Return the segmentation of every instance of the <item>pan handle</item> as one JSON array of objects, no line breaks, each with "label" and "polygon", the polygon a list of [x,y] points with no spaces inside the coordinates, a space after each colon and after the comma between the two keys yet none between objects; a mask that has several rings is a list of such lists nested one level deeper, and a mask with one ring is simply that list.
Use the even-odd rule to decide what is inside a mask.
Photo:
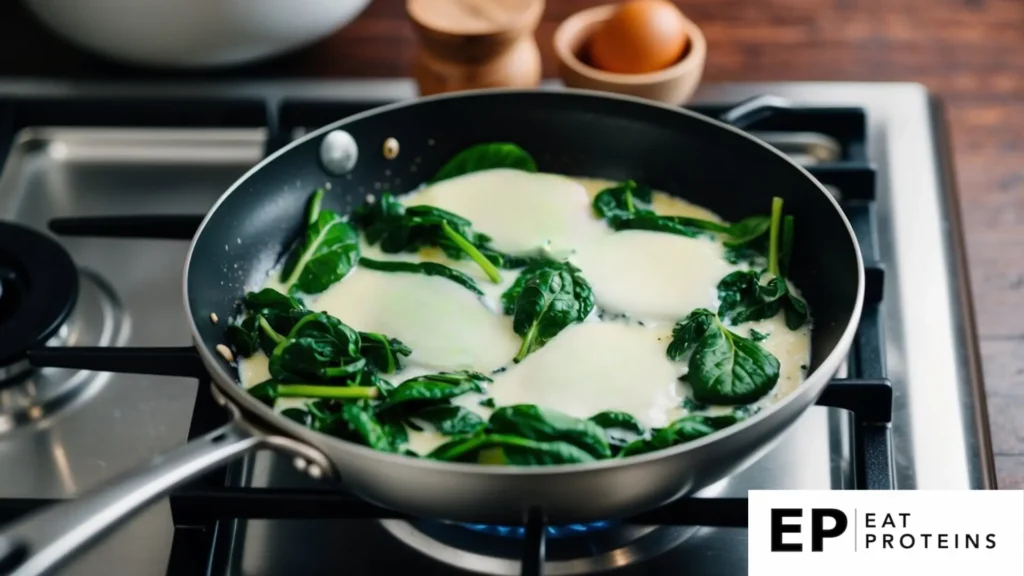
[{"label": "pan handle", "polygon": [[249,431],[233,421],[228,424],[169,452],[156,457],[117,480],[68,502],[49,507],[14,524],[0,534],[0,574],[14,576],[39,576],[50,573],[86,550],[107,533],[142,510],[149,504],[189,480],[258,448],[274,443],[269,439]]},{"label": "pan handle", "polygon": [[787,100],[778,96],[768,94],[750,98],[736,105],[720,115],[719,120],[740,129],[746,129],[767,117],[792,108],[792,104]]}]

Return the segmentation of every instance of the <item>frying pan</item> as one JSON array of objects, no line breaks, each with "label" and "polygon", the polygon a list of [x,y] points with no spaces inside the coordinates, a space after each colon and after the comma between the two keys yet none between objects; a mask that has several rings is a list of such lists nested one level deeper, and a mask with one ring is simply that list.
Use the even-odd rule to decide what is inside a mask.
[{"label": "frying pan", "polygon": [[[784,431],[816,400],[849,351],[863,303],[864,273],[856,237],[834,198],[815,179],[781,153],[728,123],[743,125],[765,111],[764,102],[748,102],[723,116],[725,122],[635,98],[571,90],[545,91],[480,90],[425,98],[374,109],[323,127],[277,151],[243,176],[216,202],[193,239],[184,270],[184,292],[189,328],[212,381],[213,395],[233,413],[230,424],[156,458],[121,479],[73,501],[45,509],[17,523],[0,536],[0,567],[19,575],[42,574],[56,568],[143,507],[185,481],[256,449],[269,448],[289,453],[312,476],[343,480],[346,488],[372,503],[420,517],[479,524],[520,525],[528,509],[540,509],[550,524],[607,520],[636,514],[694,492],[746,467],[775,445]],[[808,378],[786,398],[742,422],[693,442],[640,456],[582,464],[535,467],[509,467],[441,462],[384,453],[315,432],[277,414],[239,387],[235,368],[217,353],[225,325],[211,324],[210,313],[229,319],[245,289],[258,286],[299,235],[309,194],[316,188],[330,184],[323,206],[345,214],[363,202],[367,194],[382,189],[410,190],[466,146],[487,141],[515,142],[533,155],[542,171],[619,180],[632,179],[707,207],[731,221],[768,211],[772,196],[781,196],[797,224],[792,279],[801,288],[813,312],[812,359]],[[386,158],[382,144],[391,137],[401,145],[398,157]]]}]

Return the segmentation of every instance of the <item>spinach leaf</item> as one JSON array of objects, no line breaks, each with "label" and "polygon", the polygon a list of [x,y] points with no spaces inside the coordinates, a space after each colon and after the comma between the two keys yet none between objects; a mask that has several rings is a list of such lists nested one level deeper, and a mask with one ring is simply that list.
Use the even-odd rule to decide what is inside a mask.
[{"label": "spinach leaf", "polygon": [[585,463],[596,460],[591,454],[568,442],[539,442],[520,437],[497,434],[482,434],[453,440],[440,446],[429,454],[428,458],[445,461],[475,462],[480,459],[481,452],[500,447],[503,464],[524,466]]},{"label": "spinach leaf", "polygon": [[726,248],[736,249],[750,244],[756,240],[762,238],[765,233],[769,231],[770,227],[770,218],[765,216],[752,216],[730,225],[725,232],[730,238],[722,242]]},{"label": "spinach leaf", "polygon": [[636,440],[625,447],[620,454],[621,457],[634,456],[664,449],[698,439],[734,424],[740,420],[735,415],[719,416],[703,416],[689,415],[681,418],[654,433],[651,438]]},{"label": "spinach leaf", "polygon": [[489,237],[473,230],[470,222],[462,217],[438,208],[423,205],[406,207],[386,192],[378,201],[362,205],[353,213],[353,220],[363,231],[370,245],[380,245],[381,250],[387,253],[416,252],[425,247],[440,247],[450,258],[459,259],[470,257],[494,283],[501,283],[501,274],[495,266],[479,249],[488,247]]},{"label": "spinach leaf", "polygon": [[313,312],[305,315],[276,347],[270,357],[269,366],[271,376],[276,380],[284,382],[310,382],[327,383],[352,378],[365,368],[366,362],[360,355],[361,340],[358,333],[337,319],[324,313]]},{"label": "spinach leaf", "polygon": [[280,413],[283,417],[287,418],[306,427],[310,427],[312,425],[313,419],[309,411],[299,408],[289,408],[284,410]]},{"label": "spinach leaf", "polygon": [[452,281],[466,288],[478,296],[483,296],[483,292],[472,278],[459,270],[437,263],[429,262],[383,261],[375,260],[363,257],[359,259],[359,264],[369,269],[385,272],[406,273],[419,274],[444,278]]},{"label": "spinach leaf", "polygon": [[481,400],[477,403],[481,406],[489,408],[496,408],[496,401],[492,398],[488,397]]},{"label": "spinach leaf", "polygon": [[490,429],[495,433],[502,435],[515,436],[541,442],[565,442],[585,451],[596,458],[611,458],[610,449],[602,427],[588,420],[579,419],[551,409],[543,409],[534,405],[503,406],[494,411],[488,421]]},{"label": "spinach leaf", "polygon": [[771,278],[765,285],[760,282],[764,272],[748,270],[732,272],[720,281],[717,287],[720,303],[718,315],[733,325],[772,318],[782,310],[788,290],[785,281],[778,277]]},{"label": "spinach leaf", "polygon": [[648,187],[639,185],[630,179],[620,184],[603,190],[596,195],[592,203],[592,208],[597,216],[604,219],[610,223],[627,219],[639,214],[654,214],[651,210],[652,190]]},{"label": "spinach leaf", "polygon": [[693,311],[682,321],[676,324],[672,333],[672,339],[667,349],[667,356],[674,361],[678,361],[701,340],[715,322],[715,314],[708,310],[701,308]]},{"label": "spinach leaf", "polygon": [[578,269],[569,263],[558,264],[540,268],[532,272],[524,282],[513,309],[513,330],[524,339],[514,361],[519,362],[530,353],[540,348],[565,328],[574,323],[581,322],[590,314],[594,306],[594,298],[590,287]]},{"label": "spinach leaf", "polygon": [[682,403],[682,407],[689,413],[698,412],[706,410],[709,407],[705,404],[700,403],[689,397],[685,397]]},{"label": "spinach leaf", "polygon": [[282,269],[281,280],[289,294],[299,293],[318,294],[345,277],[355,264],[359,254],[359,238],[354,229],[338,214],[321,208],[324,189],[318,189],[313,194],[307,209],[307,219],[304,240],[298,251],[294,252]]},{"label": "spinach leaf", "polygon": [[412,416],[417,419],[428,422],[440,433],[447,436],[458,436],[475,434],[486,426],[486,422],[475,413],[463,407],[450,405],[439,405],[425,408],[416,412]]},{"label": "spinach leaf", "polygon": [[766,395],[777,383],[779,376],[779,362],[774,356],[751,340],[740,336],[727,329],[718,318],[705,309],[697,309],[676,325],[667,352],[670,359],[679,360],[688,351],[693,350],[688,362],[688,372],[685,377],[693,390],[693,399],[699,403],[732,405],[752,402]]},{"label": "spinach leaf", "polygon": [[408,445],[408,432],[402,421],[389,419],[380,421],[382,427],[388,439],[390,444],[396,452],[401,451],[401,449]]},{"label": "spinach leaf", "polygon": [[[810,314],[806,302],[791,292],[782,272],[781,261],[787,266],[792,245],[793,227],[792,215],[782,219],[782,199],[777,197],[773,199],[770,223],[768,269],[763,271],[739,271],[728,274],[718,285],[718,293],[720,301],[719,316],[734,325],[750,321],[762,320],[774,317],[780,312],[784,312],[787,325],[791,330],[796,330],[807,322]],[[780,253],[780,227],[782,227],[782,249]],[[762,284],[765,275],[769,279]]]},{"label": "spinach leaf", "polygon": [[733,224],[721,223],[697,218],[680,216],[659,216],[652,209],[653,191],[648,187],[639,185],[630,180],[613,187],[603,190],[594,198],[592,206],[596,215],[606,220],[615,231],[632,230],[643,230],[661,232],[690,237],[695,237],[710,233],[723,234],[726,238],[723,243],[728,249],[739,249],[752,243],[763,236],[770,228],[770,218],[763,216],[751,216]]},{"label": "spinach leaf", "polygon": [[633,434],[641,436],[645,435],[645,428],[633,416],[627,413],[618,411],[604,411],[588,419],[603,428],[608,443],[614,456],[630,443]]},{"label": "spinach leaf", "polygon": [[641,435],[645,434],[645,428],[629,413],[618,411],[605,411],[591,417],[588,419],[604,429],[621,429]]},{"label": "spinach leaf", "polygon": [[256,316],[249,316],[238,323],[229,325],[225,330],[224,335],[226,342],[234,351],[236,357],[244,358],[249,357],[256,353],[260,346],[259,333],[259,329]]},{"label": "spinach leaf", "polygon": [[322,422],[320,431],[327,434],[363,444],[375,450],[385,452],[397,452],[399,447],[394,445],[392,438],[393,430],[386,429],[377,419],[372,409],[364,405],[356,403],[341,404],[340,410],[329,419]]},{"label": "spinach leaf", "polygon": [[507,315],[513,315],[515,310],[515,306],[527,281],[540,271],[545,270],[560,270],[564,267],[562,263],[554,260],[540,260],[527,265],[509,288],[502,294],[501,299],[504,313]]},{"label": "spinach leaf", "polygon": [[396,372],[402,368],[400,357],[409,357],[412,352],[410,348],[400,341],[379,333],[359,332],[361,344],[359,351],[360,355],[366,360],[369,366],[381,373],[388,374]]},{"label": "spinach leaf", "polygon": [[660,216],[651,213],[645,213],[614,221],[610,224],[615,231],[636,230],[642,230],[666,233],[693,238],[700,236],[704,233],[699,229],[677,222],[676,217]]},{"label": "spinach leaf", "polygon": [[293,310],[303,310],[304,306],[296,299],[285,295],[271,288],[264,288],[257,292],[248,292],[245,296],[243,302],[244,307],[252,314],[257,314],[267,316],[274,312],[285,312]]},{"label": "spinach leaf", "polygon": [[441,373],[416,377],[405,381],[388,393],[386,399],[377,408],[378,412],[383,412],[402,404],[413,402],[426,402],[446,400],[471,392],[484,393],[484,383],[493,382],[490,378],[480,373],[467,371]]},{"label": "spinach leaf", "polygon": [[755,343],[728,330],[717,320],[697,344],[690,358],[687,379],[693,390],[694,399],[704,403],[725,405],[742,404],[756,401],[768,393],[777,383],[779,376],[779,362],[775,357]]},{"label": "spinach leaf", "polygon": [[226,341],[235,349],[237,357],[251,357],[258,349],[262,349],[269,355],[278,343],[281,334],[287,334],[307,312],[299,301],[266,287],[258,292],[248,292],[243,300],[243,304],[249,315],[239,323],[228,326],[225,332]]},{"label": "spinach leaf", "polygon": [[430,182],[435,183],[443,180],[478,171],[497,168],[510,168],[530,172],[537,172],[537,166],[533,158],[524,150],[515,144],[504,142],[494,142],[474,145],[460,152],[439,169]]}]

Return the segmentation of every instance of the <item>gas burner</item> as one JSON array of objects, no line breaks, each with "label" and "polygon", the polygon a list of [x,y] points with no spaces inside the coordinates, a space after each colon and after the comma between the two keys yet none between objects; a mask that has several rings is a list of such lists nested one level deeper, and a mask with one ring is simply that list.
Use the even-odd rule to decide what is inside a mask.
[{"label": "gas burner", "polygon": [[78,293],[78,271],[72,259],[59,243],[38,231],[8,222],[0,222],[0,334],[0,367],[4,367],[0,375],[0,389],[8,382],[16,382],[18,374],[22,369],[15,366],[23,361],[28,350],[43,345],[56,334],[75,306]]},{"label": "gas burner", "polygon": [[[0,369],[0,434],[4,434],[22,425],[44,419],[78,399],[87,397],[106,381],[105,374],[71,369],[53,368],[33,369],[25,358]],[[53,334],[40,344],[67,346],[110,346],[123,345],[128,335],[128,322],[120,302],[110,286],[97,275],[88,270],[76,271],[72,281],[66,284],[76,288],[77,305],[62,324],[58,324]],[[4,337],[0,346],[7,347],[8,324],[3,324]],[[17,332],[11,332],[12,336],[22,336]]]},{"label": "gas burner", "polygon": [[[552,576],[564,576],[599,573],[621,567],[626,564],[636,564],[662,554],[677,547],[697,531],[699,527],[677,526],[630,526],[610,525],[601,530],[585,530],[574,536],[567,530],[547,543],[543,573]],[[436,560],[457,568],[477,573],[515,576],[522,572],[523,540],[457,525],[427,521],[381,520],[383,527],[396,538],[417,551]]]},{"label": "gas burner", "polygon": [[[645,526],[624,524],[616,521],[602,521],[583,524],[546,527],[547,539],[545,547],[543,573],[550,576],[564,576],[599,573],[641,563],[676,548],[700,530],[699,526]],[[516,576],[522,573],[525,528],[487,525],[471,525],[423,520],[380,520],[381,525],[393,536],[404,544],[433,559],[457,568],[475,573]],[[696,495],[702,498],[714,498],[726,493],[732,478],[727,478],[699,491]]]}]

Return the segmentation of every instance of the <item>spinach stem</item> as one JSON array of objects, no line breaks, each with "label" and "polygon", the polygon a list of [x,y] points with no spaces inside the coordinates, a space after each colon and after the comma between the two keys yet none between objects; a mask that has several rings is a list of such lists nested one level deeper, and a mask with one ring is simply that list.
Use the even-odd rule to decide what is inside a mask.
[{"label": "spinach stem", "polygon": [[474,262],[478,264],[491,281],[496,284],[500,283],[502,279],[501,275],[497,268],[474,246],[465,238],[453,229],[446,221],[442,220],[441,224],[444,234],[470,257]]},{"label": "spinach stem", "polygon": [[534,324],[523,338],[520,348],[513,360],[515,363],[519,363],[529,352],[533,342],[537,324]]},{"label": "spinach stem", "polygon": [[278,397],[293,397],[339,399],[372,399],[378,397],[379,393],[378,388],[372,386],[366,387],[329,386],[305,384],[278,384],[277,389]]},{"label": "spinach stem", "polygon": [[783,200],[779,197],[774,197],[772,203],[769,237],[768,271],[771,275],[776,277],[780,275],[779,266],[779,231],[782,214]]},{"label": "spinach stem", "polygon": [[783,275],[789,275],[789,267],[793,245],[794,235],[794,216],[788,215],[783,218],[781,247],[780,266],[780,270]]},{"label": "spinach stem", "polygon": [[635,211],[631,187],[627,187],[624,198],[626,203],[627,212],[631,214]]},{"label": "spinach stem", "polygon": [[259,314],[257,321],[259,325],[266,335],[277,344],[284,342],[286,338],[272,328],[263,316]]},{"label": "spinach stem", "polygon": [[346,365],[338,367],[325,368],[323,371],[324,375],[329,378],[339,378],[349,376],[359,372],[364,369],[366,363],[364,359],[361,358]]},{"label": "spinach stem", "polygon": [[324,189],[318,187],[314,192],[311,198],[309,207],[307,211],[307,226],[313,224],[318,219],[321,208],[322,200],[324,193]]}]

